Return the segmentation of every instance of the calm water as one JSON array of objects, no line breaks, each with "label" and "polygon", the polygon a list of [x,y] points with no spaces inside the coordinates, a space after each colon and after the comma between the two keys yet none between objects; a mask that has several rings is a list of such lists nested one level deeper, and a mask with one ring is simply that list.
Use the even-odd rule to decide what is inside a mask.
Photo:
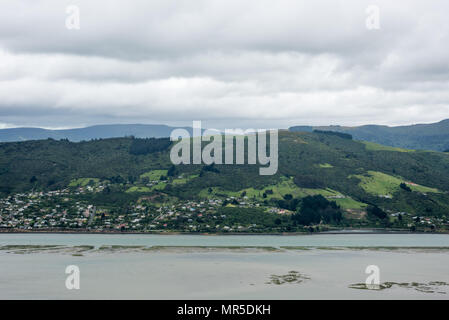
[{"label": "calm water", "polygon": [[[449,282],[449,250],[412,249],[388,250],[359,250],[355,249],[333,250],[314,249],[310,250],[285,250],[276,252],[248,250],[237,251],[221,250],[208,252],[182,249],[177,251],[143,252],[124,251],[118,252],[101,252],[97,250],[78,256],[65,252],[45,252],[21,254],[0,251],[0,299],[205,299],[449,299],[449,286],[427,293],[408,288],[395,287],[381,291],[350,289],[349,284],[364,283],[367,276],[364,269],[369,265],[377,265],[380,270],[380,282],[412,282],[427,283],[431,281]],[[0,245],[93,245],[97,247],[102,245],[189,246],[326,246],[357,247],[361,246],[432,247],[449,247],[449,235],[373,234],[360,234],[289,236],[265,236],[121,235],[35,234],[0,234]],[[267,284],[271,275],[283,275],[292,270],[300,272],[311,278],[301,283],[289,283],[281,285]],[[67,265],[78,265],[81,271],[81,290],[67,290],[65,286],[65,269]]]},{"label": "calm water", "polygon": [[211,236],[195,235],[149,235],[127,234],[8,234],[0,234],[0,245],[68,245],[72,246],[79,245],[92,245],[96,246],[107,245],[185,246],[271,246],[275,247],[284,246],[393,246],[399,247],[434,246],[449,246],[449,235],[431,234],[328,234],[287,236],[267,235],[215,235]]}]

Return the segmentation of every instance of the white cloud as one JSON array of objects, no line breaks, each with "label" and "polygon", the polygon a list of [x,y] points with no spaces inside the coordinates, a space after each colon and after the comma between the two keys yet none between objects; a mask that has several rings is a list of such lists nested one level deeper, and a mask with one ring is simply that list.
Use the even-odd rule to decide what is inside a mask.
[{"label": "white cloud", "polygon": [[445,15],[449,6],[443,1],[409,1],[406,5],[384,0],[375,1],[380,8],[381,30],[370,31],[365,28],[365,8],[372,2],[363,0],[341,1],[217,1],[213,0],[189,2],[173,1],[96,1],[78,0],[70,2],[80,7],[81,31],[65,30],[65,4],[55,0],[14,1],[4,0],[0,12],[0,119],[2,123],[41,126],[77,126],[87,124],[114,122],[172,123],[176,121],[187,123],[197,119],[206,120],[218,127],[234,125],[245,126],[283,127],[296,124],[361,124],[368,123],[397,124],[435,121],[449,117],[449,21]]}]

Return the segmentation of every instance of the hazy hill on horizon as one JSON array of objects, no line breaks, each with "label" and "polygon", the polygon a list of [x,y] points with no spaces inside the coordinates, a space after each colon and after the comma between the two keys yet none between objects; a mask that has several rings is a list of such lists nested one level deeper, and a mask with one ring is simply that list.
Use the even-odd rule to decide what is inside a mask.
[{"label": "hazy hill on horizon", "polygon": [[444,151],[449,150],[449,118],[436,123],[426,124],[418,124],[392,127],[381,125],[373,125],[353,126],[355,127],[333,125],[329,126],[294,126],[289,128],[289,131],[296,132],[311,132],[315,130],[333,131],[351,134],[355,140],[360,140],[372,142],[384,145],[408,149]]},{"label": "hazy hill on horizon", "polygon": [[[156,138],[169,137],[171,132],[178,127],[173,127],[165,125],[145,124],[110,124],[108,125],[95,125],[82,128],[64,129],[46,129],[34,127],[20,127],[16,128],[0,129],[0,142],[13,142],[33,140],[41,140],[50,138],[58,140],[63,139],[67,139],[74,142],[85,141],[95,139],[116,138],[120,137],[133,136],[137,138]],[[192,134],[192,127],[180,127],[187,130]]]}]

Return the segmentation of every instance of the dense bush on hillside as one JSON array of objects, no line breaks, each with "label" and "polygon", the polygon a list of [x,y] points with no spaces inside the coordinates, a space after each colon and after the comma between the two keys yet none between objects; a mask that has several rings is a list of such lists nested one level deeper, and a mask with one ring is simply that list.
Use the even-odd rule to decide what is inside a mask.
[{"label": "dense bush on hillside", "polygon": [[413,190],[404,183],[401,183],[400,186],[400,188],[408,192],[410,192]]},{"label": "dense bush on hillside", "polygon": [[297,186],[304,188],[321,188],[325,187],[325,182],[321,181],[319,176],[309,175],[297,175],[294,177],[294,181]]},{"label": "dense bush on hillside", "polygon": [[383,219],[387,218],[387,215],[383,210],[376,206],[368,206],[367,211],[368,215],[372,217],[378,218],[379,219]]},{"label": "dense bush on hillside", "polygon": [[137,139],[133,138],[130,148],[130,154],[137,155],[145,155],[150,153],[159,152],[163,151],[168,149],[171,144],[170,138],[165,138],[155,139],[157,138]]},{"label": "dense bush on hillside", "polygon": [[308,196],[302,199],[300,206],[297,213],[292,217],[296,222],[302,225],[308,225],[317,224],[321,222],[328,223],[334,223],[338,224],[342,219],[342,214],[339,206],[333,201],[329,201],[321,195],[317,195],[313,196]]},{"label": "dense bush on hillside", "polygon": [[330,135],[333,135],[341,138],[346,139],[352,140],[352,135],[350,134],[333,131],[314,130],[313,130],[314,133]]}]

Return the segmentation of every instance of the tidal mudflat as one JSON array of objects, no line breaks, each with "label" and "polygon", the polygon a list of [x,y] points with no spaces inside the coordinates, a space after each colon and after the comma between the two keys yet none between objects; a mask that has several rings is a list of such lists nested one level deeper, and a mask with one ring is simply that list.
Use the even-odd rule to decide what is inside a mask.
[{"label": "tidal mudflat", "polygon": [[[255,238],[250,236],[235,238],[228,236],[184,238],[181,245],[176,236],[162,237],[129,236],[108,238],[101,235],[74,235],[68,238],[62,235],[51,235],[46,239],[44,235],[0,235],[0,299],[449,299],[449,236],[424,237],[405,235],[357,235],[337,235],[294,237],[270,236]],[[66,277],[65,270],[68,265],[77,265],[80,270],[80,290],[68,290],[65,286]],[[364,287],[365,279],[369,276],[365,272],[367,265],[377,265],[380,270],[380,287],[374,290]]]}]

